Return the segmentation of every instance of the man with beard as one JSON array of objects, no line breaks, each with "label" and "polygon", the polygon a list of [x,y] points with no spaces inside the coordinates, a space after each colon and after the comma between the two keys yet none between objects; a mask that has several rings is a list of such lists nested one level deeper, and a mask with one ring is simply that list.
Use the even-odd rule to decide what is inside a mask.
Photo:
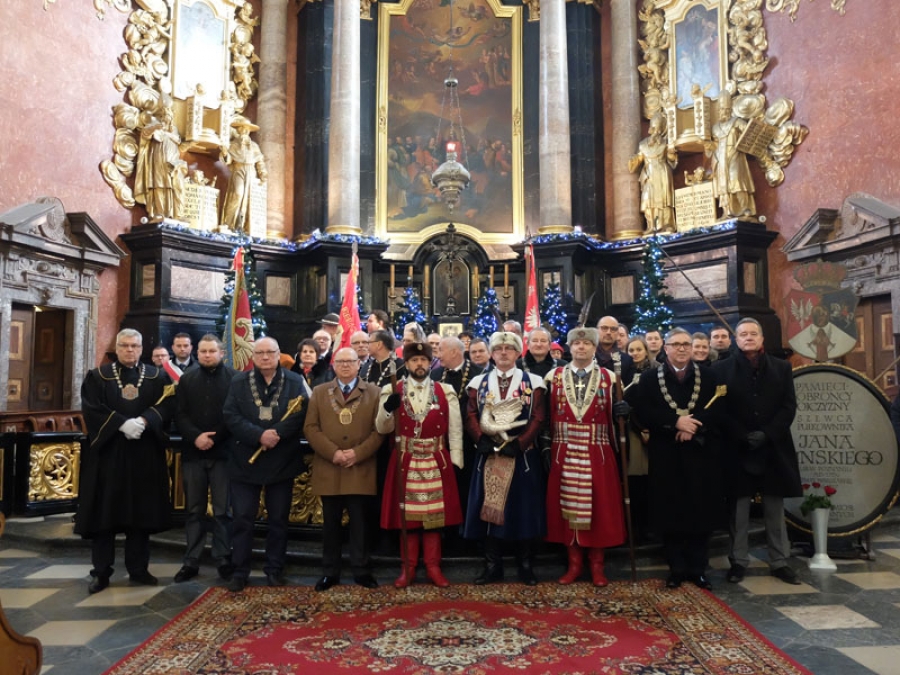
[{"label": "man with beard", "polygon": [[724,523],[724,504],[721,488],[720,462],[716,440],[717,410],[723,399],[716,398],[716,379],[712,371],[691,360],[691,335],[685,329],[675,328],[665,335],[666,362],[644,371],[637,384],[626,390],[626,398],[649,431],[649,512],[654,531],[661,535],[670,572],[666,586],[675,589],[687,580],[704,589],[712,588],[705,574],[708,563],[708,542],[711,532]]},{"label": "man with beard", "polygon": [[198,344],[197,355],[199,367],[190,369],[180,378],[177,391],[176,425],[182,437],[182,476],[187,518],[185,525],[187,545],[182,567],[173,578],[177,584],[198,576],[199,562],[206,540],[208,502],[212,505],[212,518],[208,521],[212,531],[211,552],[221,578],[229,579],[233,570],[231,563],[230,520],[228,506],[227,446],[230,434],[224,420],[223,408],[235,371],[222,363],[224,356],[224,345],[216,335],[203,335]]},{"label": "man with beard", "polygon": [[123,329],[116,337],[116,362],[89,371],[82,386],[82,409],[90,442],[82,456],[79,505],[75,520],[75,533],[92,540],[92,565],[89,593],[97,593],[108,587],[115,555],[115,534],[125,532],[125,565],[132,582],[147,585],[157,585],[158,579],[149,573],[149,535],[169,528],[169,480],[165,454],[166,431],[174,409],[173,385],[161,369],[140,362],[142,337],[137,330]]},{"label": "man with beard", "polygon": [[[454,393],[454,399],[458,401],[461,417],[465,418],[468,399],[466,388],[473,378],[482,372],[482,368],[474,364],[464,356],[464,347],[462,341],[455,337],[444,337],[440,343],[440,367],[433,370],[431,376],[433,380],[450,385]],[[471,468],[474,463],[475,445],[469,437],[465,436],[463,440],[464,464],[457,472],[457,483],[460,490],[460,500],[464,514],[467,506],[469,485],[471,480]]]},{"label": "man with beard", "polygon": [[539,327],[532,330],[526,338],[528,347],[524,356],[517,361],[517,367],[529,373],[544,377],[556,367],[563,364],[557,362],[549,353],[552,340],[550,332],[544,328]]},{"label": "man with beard", "polygon": [[617,345],[619,321],[613,316],[605,316],[598,320],[597,328],[599,337],[599,343],[595,355],[598,364],[602,367],[613,372],[617,378],[624,383],[632,382],[634,372],[634,363],[631,357],[625,352],[620,350]]},{"label": "man with beard", "polygon": [[266,539],[264,572],[269,586],[285,586],[283,572],[286,560],[287,531],[294,479],[303,466],[299,440],[307,411],[310,391],[303,378],[279,365],[280,349],[274,338],[264,337],[255,341],[253,348],[253,370],[239,373],[234,378],[224,405],[224,417],[231,434],[228,469],[230,480],[234,523],[232,537],[234,574],[227,588],[233,592],[242,591],[247,585],[250,569],[254,527],[262,491],[264,487],[268,530]]},{"label": "man with beard", "polygon": [[569,332],[567,338],[573,360],[570,364],[555,369],[547,377],[552,445],[547,500],[548,541],[564,544],[567,548],[568,570],[559,580],[559,584],[571,584],[581,576],[585,548],[588,552],[592,582],[600,588],[609,584],[604,572],[604,548],[620,545],[626,539],[618,465],[613,445],[615,436],[613,392],[615,380],[612,372],[597,365],[594,359],[598,337],[597,329],[580,327]]},{"label": "man with beard", "polygon": [[473,583],[480,585],[503,580],[502,541],[516,542],[519,580],[528,585],[538,584],[533,568],[535,542],[546,535],[546,516],[544,500],[546,485],[545,474],[536,442],[538,434],[546,419],[544,380],[515,367],[516,360],[522,351],[522,340],[514,332],[496,332],[491,336],[490,345],[495,367],[473,379],[468,388],[468,403],[465,423],[467,432],[476,444],[478,454],[473,472],[463,535],[468,539],[484,539],[485,568]]},{"label": "man with beard", "polygon": [[430,344],[425,343],[404,344],[403,354],[408,373],[395,392],[391,385],[385,385],[381,395],[382,404],[376,419],[376,428],[381,434],[392,435],[393,445],[383,496],[381,522],[383,529],[406,530],[406,550],[401,552],[404,567],[394,585],[401,589],[411,584],[414,579],[420,545],[420,530],[422,552],[428,578],[439,588],[450,584],[441,572],[441,534],[438,528],[461,524],[462,515],[456,478],[450,463],[461,469],[463,465],[462,420],[453,389],[450,385],[435,382],[430,377],[432,356]]}]

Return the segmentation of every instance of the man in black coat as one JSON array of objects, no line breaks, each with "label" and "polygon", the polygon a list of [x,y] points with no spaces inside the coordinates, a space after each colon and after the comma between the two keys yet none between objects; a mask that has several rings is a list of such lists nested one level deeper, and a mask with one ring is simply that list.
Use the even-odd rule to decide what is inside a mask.
[{"label": "man in black coat", "polygon": [[788,565],[790,550],[784,516],[784,498],[802,496],[800,471],[791,433],[791,426],[797,407],[791,365],[766,353],[763,348],[764,338],[761,325],[754,319],[746,318],[739,321],[735,330],[736,350],[730,359],[714,362],[713,369],[720,383],[727,387],[723,408],[724,462],[727,489],[732,502],[730,530],[732,539],[728,580],[734,584],[742,580],[749,562],[748,539],[750,502],[756,493],[761,492],[771,574],[787,583],[798,584],[796,574]]},{"label": "man in black coat", "polygon": [[552,343],[552,337],[549,331],[541,326],[530,331],[526,339],[527,349],[523,357],[517,360],[517,366],[526,372],[536,374],[543,378],[550,372],[559,366],[565,365],[565,363],[558,361],[550,355],[550,347]]},{"label": "man in black coat", "polygon": [[724,498],[720,489],[721,481],[720,463],[715,433],[717,408],[721,406],[722,399],[715,399],[716,379],[711,370],[699,366],[691,360],[691,336],[685,329],[675,328],[664,337],[667,361],[645,371],[636,385],[627,389],[626,398],[649,431],[649,511],[654,530],[661,535],[670,571],[666,587],[677,588],[685,580],[705,589],[712,588],[705,575],[708,564],[708,542],[711,532],[724,523]]},{"label": "man in black coat", "polygon": [[140,362],[143,336],[134,329],[123,329],[116,337],[116,361],[89,371],[82,386],[82,406],[89,442],[82,455],[79,504],[75,520],[75,533],[92,540],[92,563],[90,593],[97,593],[108,587],[113,568],[116,533],[125,532],[125,565],[132,582],[154,586],[159,582],[149,571],[149,534],[168,529],[170,516],[169,483],[165,449],[168,438],[166,434],[174,408],[174,387],[163,370]]},{"label": "man in black coat", "polygon": [[619,322],[614,316],[604,316],[599,319],[597,326],[599,341],[595,357],[600,366],[611,371],[624,383],[632,382],[634,375],[634,361],[627,353],[618,349],[617,340]]},{"label": "man in black coat", "polygon": [[185,527],[187,544],[182,567],[173,578],[178,584],[198,576],[199,560],[206,542],[208,500],[211,501],[213,514],[209,524],[212,534],[211,552],[221,578],[229,579],[233,570],[231,562],[230,519],[228,512],[228,497],[227,450],[230,433],[225,423],[223,408],[235,371],[222,363],[225,353],[222,341],[216,335],[206,334],[199,340],[197,351],[198,367],[187,370],[178,382],[176,425],[182,437],[182,474],[187,516]]},{"label": "man in black coat", "polygon": [[304,466],[299,441],[311,393],[303,378],[279,365],[280,352],[278,344],[273,338],[265,337],[255,341],[253,351],[254,370],[240,373],[233,379],[224,407],[225,421],[230,433],[228,473],[230,478],[233,515],[232,548],[233,576],[227,587],[233,592],[243,591],[249,576],[254,524],[258,510],[261,491],[265,486],[265,505],[267,513],[266,561],[264,569],[269,586],[285,585],[283,573],[286,558],[288,521],[295,477]]}]

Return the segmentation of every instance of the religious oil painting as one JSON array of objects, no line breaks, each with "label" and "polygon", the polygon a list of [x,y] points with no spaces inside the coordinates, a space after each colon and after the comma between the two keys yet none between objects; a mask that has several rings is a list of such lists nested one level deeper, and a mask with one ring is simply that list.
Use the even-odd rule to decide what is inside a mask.
[{"label": "religious oil painting", "polygon": [[711,99],[717,98],[721,88],[721,76],[725,42],[720,32],[720,12],[717,2],[713,2],[711,7],[701,2],[689,6],[682,19],[674,22],[674,56],[673,63],[675,74],[673,79],[679,108],[690,108],[693,104],[692,88],[696,85]]},{"label": "religious oil painting", "polygon": [[[522,175],[521,74],[522,24],[521,7],[505,7],[496,0],[404,0],[398,4],[380,4],[377,176],[378,186],[377,233],[397,242],[418,242],[450,221],[489,244],[522,233]],[[471,174],[470,186],[462,191],[460,203],[452,214],[431,182],[432,173],[446,160],[446,142],[456,140],[460,149],[456,158]],[[444,81],[457,80],[458,107]]]}]

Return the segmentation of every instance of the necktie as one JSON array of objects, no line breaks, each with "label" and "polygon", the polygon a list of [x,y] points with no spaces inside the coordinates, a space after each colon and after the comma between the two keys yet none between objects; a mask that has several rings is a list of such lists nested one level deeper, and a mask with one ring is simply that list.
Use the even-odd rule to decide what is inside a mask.
[{"label": "necktie", "polygon": [[348,397],[351,390],[350,386],[348,384],[344,384],[342,389],[344,397],[346,398]]}]

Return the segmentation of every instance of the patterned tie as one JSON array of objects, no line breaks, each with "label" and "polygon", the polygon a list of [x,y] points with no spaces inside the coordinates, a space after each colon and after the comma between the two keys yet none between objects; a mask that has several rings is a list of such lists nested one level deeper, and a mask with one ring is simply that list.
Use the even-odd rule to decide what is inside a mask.
[{"label": "patterned tie", "polygon": [[351,389],[349,384],[345,384],[342,389],[345,400],[349,395]]}]

